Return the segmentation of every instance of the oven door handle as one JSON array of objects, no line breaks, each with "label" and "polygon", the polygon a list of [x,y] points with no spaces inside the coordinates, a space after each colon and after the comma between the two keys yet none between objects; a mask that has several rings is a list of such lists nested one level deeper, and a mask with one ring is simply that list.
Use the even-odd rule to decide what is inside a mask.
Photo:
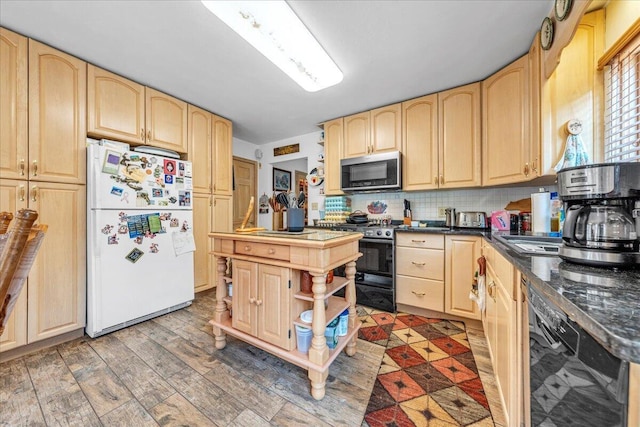
[{"label": "oven door handle", "polygon": [[386,244],[391,245],[393,244],[393,240],[391,239],[378,239],[372,238],[374,239],[368,238],[363,238],[358,241],[360,242],[367,243],[371,243]]}]

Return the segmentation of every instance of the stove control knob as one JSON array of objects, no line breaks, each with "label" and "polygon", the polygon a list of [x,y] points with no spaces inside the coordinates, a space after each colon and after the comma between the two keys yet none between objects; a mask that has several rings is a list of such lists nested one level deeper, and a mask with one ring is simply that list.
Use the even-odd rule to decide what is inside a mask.
[{"label": "stove control knob", "polygon": [[391,231],[389,230],[388,229],[385,233],[386,236],[389,237],[391,236]]},{"label": "stove control knob", "polygon": [[379,236],[383,235],[382,234],[382,231],[380,230],[379,230],[375,233]]}]

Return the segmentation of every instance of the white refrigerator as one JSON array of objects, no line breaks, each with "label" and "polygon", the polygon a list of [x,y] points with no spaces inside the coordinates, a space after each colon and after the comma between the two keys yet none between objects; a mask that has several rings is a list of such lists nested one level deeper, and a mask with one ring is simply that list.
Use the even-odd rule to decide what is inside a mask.
[{"label": "white refrigerator", "polygon": [[194,297],[194,267],[193,254],[195,247],[192,231],[192,170],[190,162],[166,156],[168,152],[150,147],[141,147],[145,152],[128,150],[130,145],[111,141],[87,139],[87,274],[87,334],[96,337],[189,305]]}]

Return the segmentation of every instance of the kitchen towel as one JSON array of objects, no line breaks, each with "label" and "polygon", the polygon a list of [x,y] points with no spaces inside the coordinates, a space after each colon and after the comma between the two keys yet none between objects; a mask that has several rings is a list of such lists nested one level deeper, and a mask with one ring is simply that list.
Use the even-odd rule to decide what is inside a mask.
[{"label": "kitchen towel", "polygon": [[532,208],[532,233],[550,233],[550,223],[551,219],[550,214],[551,207],[550,192],[540,192],[531,194]]}]

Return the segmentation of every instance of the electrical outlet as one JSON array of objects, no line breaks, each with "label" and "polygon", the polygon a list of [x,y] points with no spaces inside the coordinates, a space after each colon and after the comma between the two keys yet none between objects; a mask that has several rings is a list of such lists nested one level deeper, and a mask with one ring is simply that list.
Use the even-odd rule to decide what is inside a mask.
[{"label": "electrical outlet", "polygon": [[438,217],[441,218],[445,218],[446,216],[446,207],[438,207]]},{"label": "electrical outlet", "polygon": [[312,202],[311,207],[313,211],[318,210],[318,203],[316,202]]}]

